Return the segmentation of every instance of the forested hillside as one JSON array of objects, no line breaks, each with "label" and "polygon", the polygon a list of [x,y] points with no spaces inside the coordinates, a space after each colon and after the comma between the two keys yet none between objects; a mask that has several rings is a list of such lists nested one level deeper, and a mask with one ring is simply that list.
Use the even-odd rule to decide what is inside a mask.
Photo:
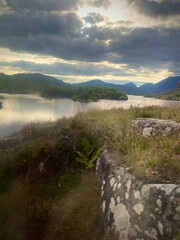
[{"label": "forested hillside", "polygon": [[70,86],[72,87],[59,87],[49,88],[43,91],[41,95],[42,97],[47,98],[70,98],[75,101],[81,101],[85,102],[92,101],[97,101],[100,99],[122,100],[126,100],[128,99],[126,95],[114,89],[111,89],[103,87],[96,87],[94,86],[90,87],[86,86],[82,87],[76,87]]}]

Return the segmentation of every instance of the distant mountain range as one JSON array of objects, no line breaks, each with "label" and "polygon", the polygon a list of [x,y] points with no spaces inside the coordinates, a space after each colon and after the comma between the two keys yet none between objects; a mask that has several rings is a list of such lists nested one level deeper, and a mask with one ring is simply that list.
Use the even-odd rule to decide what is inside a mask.
[{"label": "distant mountain range", "polygon": [[177,83],[180,82],[180,76],[176,76],[172,77],[169,77],[155,84],[150,83],[144,84],[143,85],[139,87],[139,89],[147,93],[152,94],[157,94],[166,92],[175,90],[176,88],[177,90]]},{"label": "distant mountain range", "polygon": [[142,85],[139,87],[138,87],[133,83],[132,82],[124,84],[124,85],[109,83],[104,82],[100,80],[93,80],[81,83],[76,84],[74,85],[83,86],[101,86],[111,88],[122,91],[123,92],[127,94],[134,95],[140,95],[153,94],[160,93],[164,92],[171,91],[175,90],[177,87],[177,83],[180,82],[180,76],[176,76],[174,77],[170,77],[163,80],[155,84],[151,83],[147,83]]},{"label": "distant mountain range", "polygon": [[111,88],[126,93],[124,94],[135,95],[158,94],[164,92],[172,91],[176,89],[178,81],[180,83],[180,76],[170,77],[163,80],[155,84],[149,83],[144,84],[139,87],[137,87],[134,83],[130,82],[123,85],[104,82],[104,81],[97,79],[75,84],[69,84],[50,76],[45,75],[36,73],[34,74],[16,74],[11,76],[0,73],[0,92],[9,93],[39,93],[48,88],[53,87],[58,87],[79,86],[95,86]]},{"label": "distant mountain range", "polygon": [[138,88],[135,84],[130,82],[131,83],[127,83],[123,85],[111,83],[108,83],[98,79],[94,79],[96,80],[92,80],[85,82],[74,84],[76,86],[98,86],[110,88],[117,90],[118,90],[125,93],[125,94],[134,95],[144,95],[146,92]]}]

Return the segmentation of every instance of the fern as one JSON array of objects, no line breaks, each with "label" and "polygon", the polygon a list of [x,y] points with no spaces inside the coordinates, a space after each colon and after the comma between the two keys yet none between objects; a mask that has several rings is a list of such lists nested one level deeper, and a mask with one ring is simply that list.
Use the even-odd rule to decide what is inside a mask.
[{"label": "fern", "polygon": [[77,162],[79,162],[84,165],[85,165],[86,169],[87,167],[88,169],[93,167],[94,163],[98,157],[100,153],[102,150],[102,148],[94,148],[91,143],[89,139],[85,137],[83,137],[81,141],[81,143],[82,151],[76,151],[77,157],[75,158]]}]

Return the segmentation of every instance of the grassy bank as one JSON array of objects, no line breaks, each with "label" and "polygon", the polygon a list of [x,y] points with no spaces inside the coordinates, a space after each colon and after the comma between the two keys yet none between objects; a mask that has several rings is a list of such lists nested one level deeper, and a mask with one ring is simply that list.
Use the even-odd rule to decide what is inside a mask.
[{"label": "grassy bank", "polygon": [[165,100],[167,100],[180,101],[180,89],[177,89],[177,90],[169,92],[165,94],[162,94],[158,95],[158,98]]},{"label": "grassy bank", "polygon": [[100,208],[100,198],[99,189],[96,178],[89,169],[96,158],[97,154],[100,150],[97,143],[92,141],[91,137],[78,125],[74,119],[60,121],[55,124],[46,125],[30,125],[23,129],[19,135],[12,138],[8,141],[2,141],[0,147],[0,240],[46,239],[50,240],[65,239],[71,240],[98,239],[107,239],[103,234],[103,229]]},{"label": "grassy bank", "polygon": [[151,97],[159,99],[167,100],[176,101],[180,101],[180,89],[178,89],[176,90],[160,94],[148,94],[147,97]]},{"label": "grassy bank", "polygon": [[132,119],[143,117],[147,117],[163,119],[168,119],[180,122],[180,109],[177,107],[173,108],[163,107],[148,107],[144,108],[133,108],[129,110],[122,110],[124,109],[105,111],[93,111],[88,113],[84,113],[77,116],[77,121],[96,137],[101,144],[106,146],[113,151],[117,152],[119,156],[119,163],[129,166],[132,172],[139,177],[148,179],[154,181],[175,181],[180,179],[180,142],[178,136],[154,136],[147,138],[137,135],[132,128]]},{"label": "grassy bank", "polygon": [[141,136],[137,136],[132,128],[131,120],[140,117],[149,117],[176,120],[174,121],[180,122],[180,108],[172,108],[148,107],[143,109],[137,108],[133,108],[129,110],[117,109],[105,111],[95,110],[85,113],[80,113],[75,118],[58,120],[56,123],[38,124],[32,124],[26,127],[20,132],[14,135],[8,140],[0,142],[0,239],[5,240],[28,240],[32,239],[61,240],[97,240],[113,239],[114,238],[103,233],[102,219],[100,207],[101,203],[98,184],[91,168],[103,146],[107,147],[118,154],[118,162],[129,167],[136,176],[143,178],[147,178],[151,181],[160,182],[174,182],[180,179],[180,140],[176,137],[169,137],[161,136],[145,138]]}]

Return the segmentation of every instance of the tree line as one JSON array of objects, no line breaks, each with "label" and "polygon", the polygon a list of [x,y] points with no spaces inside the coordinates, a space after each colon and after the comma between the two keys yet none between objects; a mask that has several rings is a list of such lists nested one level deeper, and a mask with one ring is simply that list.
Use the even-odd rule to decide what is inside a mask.
[{"label": "tree line", "polygon": [[114,89],[107,88],[103,87],[89,86],[84,86],[78,87],[70,86],[68,87],[51,87],[44,90],[41,94],[42,97],[47,98],[69,98],[75,101],[89,102],[90,101],[97,101],[100,99],[122,100],[126,100],[128,99],[126,95],[123,93]]}]

